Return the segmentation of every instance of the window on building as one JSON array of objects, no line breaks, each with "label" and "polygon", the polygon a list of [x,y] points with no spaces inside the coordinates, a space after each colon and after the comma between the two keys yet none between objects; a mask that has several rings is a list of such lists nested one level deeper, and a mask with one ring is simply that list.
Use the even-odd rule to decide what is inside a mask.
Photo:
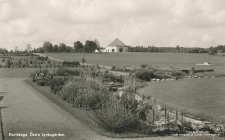
[{"label": "window on building", "polygon": [[116,50],[112,49],[112,53],[113,52]]}]

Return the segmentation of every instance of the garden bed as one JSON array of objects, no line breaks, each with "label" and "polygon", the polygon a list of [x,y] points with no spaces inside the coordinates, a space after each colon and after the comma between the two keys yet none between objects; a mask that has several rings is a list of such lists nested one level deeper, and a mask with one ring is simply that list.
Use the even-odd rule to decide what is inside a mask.
[{"label": "garden bed", "polygon": [[[63,109],[65,110],[75,117],[84,124],[88,127],[100,134],[104,136],[115,138],[132,138],[145,137],[149,137],[154,135],[147,135],[135,133],[115,133],[107,131],[98,126],[97,125],[92,119],[88,117],[88,113],[86,110],[78,108],[75,108],[72,106],[73,105],[62,100],[56,95],[50,92],[50,87],[48,86],[39,86],[35,83],[28,79],[26,79],[25,82],[37,90],[55,103]],[[156,136],[155,134],[154,136]]]}]

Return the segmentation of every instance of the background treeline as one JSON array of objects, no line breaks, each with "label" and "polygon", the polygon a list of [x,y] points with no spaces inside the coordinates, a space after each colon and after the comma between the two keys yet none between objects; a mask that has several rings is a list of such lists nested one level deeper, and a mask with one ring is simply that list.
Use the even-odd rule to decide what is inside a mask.
[{"label": "background treeline", "polygon": [[0,54],[8,53],[8,49],[7,51],[5,48],[0,48]]},{"label": "background treeline", "polygon": [[96,43],[97,42],[87,40],[84,45],[79,41],[75,42],[74,43],[73,47],[68,46],[64,43],[60,43],[59,45],[53,45],[51,42],[47,41],[43,43],[43,46],[36,49],[33,49],[33,52],[36,53],[54,53],[71,52],[78,52],[93,53],[98,47]]},{"label": "background treeline", "polygon": [[[31,45],[29,43],[29,49],[27,48],[26,50],[22,51],[14,50],[8,51],[8,50],[4,48],[0,48],[0,52],[1,54],[10,53],[15,53],[13,52],[20,53],[26,53],[30,52],[37,53],[60,53],[64,52],[71,53],[79,53],[77,52],[86,53],[92,53],[96,51],[94,50],[100,50],[100,47],[98,43],[99,42],[87,40],[84,44],[79,41],[74,42],[72,47],[65,44],[66,43],[60,43],[58,46],[57,44],[53,45],[50,41],[47,41],[43,43],[42,47],[31,49]],[[221,45],[215,46],[216,47],[211,46],[208,48],[204,48],[194,47],[196,48],[181,47],[177,45],[176,47],[160,47],[150,46],[146,47],[142,46],[138,46],[132,47],[133,46],[128,46],[128,52],[149,52],[168,53],[203,53],[216,54],[218,50],[223,50],[221,51],[225,52],[225,45]]]},{"label": "background treeline", "polygon": [[199,47],[194,48],[190,48],[180,47],[179,46],[175,47],[160,47],[150,46],[146,47],[140,46],[133,47],[129,46],[128,51],[131,52],[152,52],[167,53],[207,53],[208,51],[208,49],[202,48],[197,48]]},{"label": "background treeline", "polygon": [[223,50],[221,51],[225,52],[225,45],[219,45],[215,47],[211,46],[210,47],[209,49],[208,47],[208,53],[213,54],[217,53],[218,50]]}]

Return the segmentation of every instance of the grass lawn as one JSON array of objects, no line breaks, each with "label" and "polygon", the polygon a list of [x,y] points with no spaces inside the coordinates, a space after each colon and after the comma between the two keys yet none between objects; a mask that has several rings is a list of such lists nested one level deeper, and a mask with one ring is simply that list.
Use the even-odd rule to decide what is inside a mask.
[{"label": "grass lawn", "polygon": [[[133,53],[129,52],[131,53],[44,53],[44,55],[50,56],[59,59],[70,61],[78,61],[80,62],[83,57],[87,60],[86,63],[93,64],[97,64],[109,66],[139,66],[142,64],[150,64],[157,65],[160,67],[168,67],[172,66],[178,68],[187,68],[192,69],[190,68],[195,67],[196,69],[200,69],[211,68],[217,70],[215,71],[224,72],[225,70],[225,57],[221,56],[214,55],[214,56],[206,54],[201,54],[179,53]],[[203,66],[199,66],[195,64],[203,63],[204,62],[208,62],[212,64],[213,65]]]},{"label": "grass lawn", "polygon": [[146,95],[150,95],[155,98],[161,102],[169,105],[175,108],[179,108],[179,110],[184,111],[184,110],[191,113],[191,114],[198,115],[203,112],[207,118],[212,119],[217,119],[223,116],[224,118],[225,114],[225,88],[224,86],[225,82],[225,78],[223,77],[219,77],[217,78],[209,78],[187,79],[182,79],[180,80],[168,81],[152,82],[148,83],[148,86],[140,91],[140,94]]}]

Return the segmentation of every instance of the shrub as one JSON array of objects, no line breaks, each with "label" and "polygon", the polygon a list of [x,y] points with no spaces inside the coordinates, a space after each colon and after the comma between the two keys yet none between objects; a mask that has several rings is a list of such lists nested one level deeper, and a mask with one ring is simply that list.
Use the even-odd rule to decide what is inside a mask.
[{"label": "shrub", "polygon": [[80,66],[80,63],[76,61],[73,62],[63,61],[62,64],[64,67],[76,67]]},{"label": "shrub", "polygon": [[115,65],[114,67],[113,65],[111,69],[112,70],[116,69]]},{"label": "shrub", "polygon": [[135,74],[136,77],[142,80],[150,81],[151,79],[156,77],[153,71],[148,69],[143,69],[136,71]]},{"label": "shrub", "polygon": [[68,75],[79,76],[81,72],[82,71],[76,70],[67,69],[65,68],[61,67],[56,71],[56,75],[59,76],[64,76]]},{"label": "shrub", "polygon": [[115,74],[110,73],[106,73],[102,76],[103,80],[107,81],[118,82],[123,82],[123,79],[114,75]]},{"label": "shrub", "polygon": [[99,80],[91,78],[86,76],[87,77],[73,77],[68,80],[65,85],[60,92],[57,93],[58,96],[62,99],[73,104],[77,107],[94,108],[98,107],[97,106],[97,104],[101,104],[107,97],[107,90],[106,88]]},{"label": "shrub", "polygon": [[174,69],[171,73],[172,76],[179,77],[184,75],[186,74],[181,71],[175,70]]},{"label": "shrub", "polygon": [[65,82],[67,79],[66,80],[64,76],[52,76],[52,77],[49,82],[50,83],[50,87],[51,91],[55,94],[62,89],[65,84]]},{"label": "shrub", "polygon": [[119,101],[115,96],[109,96],[109,100],[101,107],[103,108],[98,109],[93,112],[93,116],[92,119],[94,119],[100,126],[109,131],[116,132],[122,132],[132,128],[135,129],[136,123],[137,123],[139,119],[138,118],[139,114],[138,113],[134,114],[130,111],[132,110],[127,109],[126,105],[120,103],[120,99]]},{"label": "shrub", "polygon": [[170,77],[171,76],[167,75],[165,71],[157,70],[159,71],[154,72],[155,76],[160,79],[162,79]]}]

